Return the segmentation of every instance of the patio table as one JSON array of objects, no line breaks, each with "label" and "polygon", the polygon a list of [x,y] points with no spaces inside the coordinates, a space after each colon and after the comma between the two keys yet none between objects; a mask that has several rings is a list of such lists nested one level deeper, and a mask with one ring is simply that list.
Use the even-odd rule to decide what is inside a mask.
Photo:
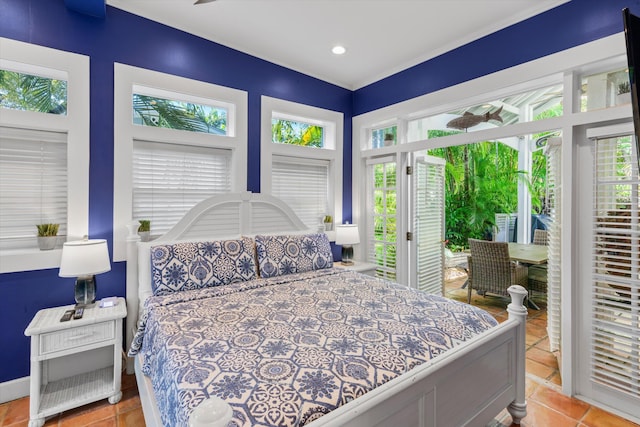
[{"label": "patio table", "polygon": [[511,259],[525,264],[535,265],[547,263],[548,258],[548,247],[544,245],[524,244],[509,242],[509,254]]}]

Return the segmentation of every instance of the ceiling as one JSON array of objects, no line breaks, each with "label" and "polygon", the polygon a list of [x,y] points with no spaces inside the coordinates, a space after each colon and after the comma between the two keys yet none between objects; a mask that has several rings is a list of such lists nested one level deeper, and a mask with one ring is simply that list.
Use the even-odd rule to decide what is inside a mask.
[{"label": "ceiling", "polygon": [[[220,0],[194,5],[195,0],[106,0],[109,5],[190,33],[280,65],[352,90],[359,88],[460,46],[564,3],[569,0]],[[345,46],[348,51],[340,57],[331,53],[331,48],[337,44]]]}]

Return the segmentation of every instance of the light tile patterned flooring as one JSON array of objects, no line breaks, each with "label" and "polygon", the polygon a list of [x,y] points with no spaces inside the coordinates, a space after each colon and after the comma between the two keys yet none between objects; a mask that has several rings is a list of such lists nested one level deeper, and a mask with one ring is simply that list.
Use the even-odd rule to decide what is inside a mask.
[{"label": "light tile patterned flooring", "polygon": [[[630,427],[639,425],[579,400],[561,394],[561,383],[556,356],[550,352],[546,327],[547,315],[544,295],[535,295],[534,300],[542,310],[528,310],[526,334],[526,385],[527,415],[522,421],[520,425],[524,427]],[[500,322],[506,320],[508,316],[506,309],[509,299],[492,296],[482,297],[473,292],[471,303],[488,311]],[[461,289],[466,277],[457,270],[449,268],[445,290],[446,297],[467,302],[467,289]],[[498,422],[490,425],[490,427],[510,426],[516,427],[507,411],[503,410],[496,418]]]},{"label": "light tile patterned flooring", "polygon": [[[560,394],[561,379],[559,375],[556,357],[548,351],[548,340],[546,332],[546,306],[543,299],[538,302],[541,307],[541,311],[529,310],[526,341],[527,349],[526,369],[527,373],[526,393],[528,405],[528,415],[522,421],[522,427],[640,427],[636,424],[581,401]],[[123,375],[122,385],[123,399],[115,405],[110,405],[106,399],[77,409],[71,410],[47,420],[44,426],[75,427],[105,427],[109,426],[126,427],[145,427],[143,416],[134,375]],[[26,397],[0,405],[0,426],[6,427],[28,426],[29,399]],[[490,296],[484,297],[473,295],[472,304],[484,308],[501,321],[507,318],[506,306],[508,300]],[[465,280],[464,276],[454,274],[447,279],[446,296],[466,302],[467,290],[460,288]],[[506,410],[498,415],[490,427],[515,426]]]}]

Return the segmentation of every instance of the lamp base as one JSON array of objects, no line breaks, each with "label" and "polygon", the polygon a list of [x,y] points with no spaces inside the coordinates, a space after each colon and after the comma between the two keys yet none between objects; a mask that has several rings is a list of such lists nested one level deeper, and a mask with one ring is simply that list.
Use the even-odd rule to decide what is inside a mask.
[{"label": "lamp base", "polygon": [[341,264],[344,265],[352,265],[354,264],[353,259],[353,246],[349,245],[343,245],[342,248],[341,255],[342,259]]},{"label": "lamp base", "polygon": [[77,305],[85,306],[91,304],[95,301],[97,287],[96,285],[95,276],[86,276],[78,277],[75,283],[75,300]]}]

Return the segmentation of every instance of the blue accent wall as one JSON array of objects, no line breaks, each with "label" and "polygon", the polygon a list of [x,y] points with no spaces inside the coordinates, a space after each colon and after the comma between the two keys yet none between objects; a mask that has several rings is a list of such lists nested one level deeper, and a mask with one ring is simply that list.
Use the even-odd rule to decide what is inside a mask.
[{"label": "blue accent wall", "polygon": [[[91,17],[67,9],[62,0],[0,0],[0,36],[89,56],[91,60],[91,157],[89,223],[90,238],[107,238],[112,248],[113,196],[113,63],[117,62],[240,89],[248,92],[248,139],[247,190],[260,192],[260,96],[266,95],[345,113],[343,186],[344,218],[350,221],[352,212],[351,199],[352,116],[373,110],[434,91],[622,31],[621,8],[628,6],[636,14],[640,13],[640,0],[575,0],[531,19],[498,32],[353,92],[314,78],[108,6],[105,19]],[[22,334],[33,315],[42,308],[72,303],[73,279],[58,278],[56,269],[0,275],[0,383],[29,375],[29,339]],[[125,296],[125,265],[121,262],[113,264],[110,272],[98,276],[98,298],[115,295]]]},{"label": "blue accent wall", "polygon": [[573,0],[527,20],[491,34],[475,41],[355,91],[353,109],[354,115],[358,115],[483,76],[623,31],[622,16],[621,10],[628,6],[633,13],[640,14],[640,2],[636,0]]},{"label": "blue accent wall", "polygon": [[[106,238],[112,248],[114,162],[113,157],[113,114],[114,63],[117,62],[248,91],[248,145],[247,190],[260,192],[260,98],[265,95],[341,112],[345,119],[345,168],[345,214],[351,220],[351,119],[352,91],[334,85],[183,32],[108,6],[105,19],[96,18],[68,9],[62,0],[0,0],[0,36],[21,41],[90,56],[90,121],[89,234],[91,238]],[[25,328],[39,309],[73,303],[73,279],[57,277],[57,269],[0,275],[0,321],[3,326],[0,332],[0,383],[29,375],[29,339],[23,335]],[[115,295],[125,296],[125,263],[113,263],[111,271],[98,276],[98,298]]]}]

